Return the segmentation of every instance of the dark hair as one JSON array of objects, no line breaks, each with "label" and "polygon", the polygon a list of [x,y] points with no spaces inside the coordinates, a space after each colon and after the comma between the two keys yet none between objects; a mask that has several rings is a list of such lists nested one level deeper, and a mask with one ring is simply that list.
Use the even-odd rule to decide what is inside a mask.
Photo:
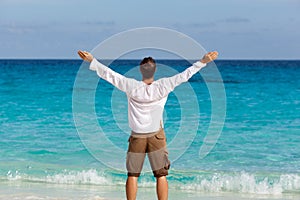
[{"label": "dark hair", "polygon": [[143,77],[149,79],[147,78],[152,78],[154,75],[156,68],[156,64],[155,60],[151,57],[145,57],[140,63],[140,69],[143,76]]}]

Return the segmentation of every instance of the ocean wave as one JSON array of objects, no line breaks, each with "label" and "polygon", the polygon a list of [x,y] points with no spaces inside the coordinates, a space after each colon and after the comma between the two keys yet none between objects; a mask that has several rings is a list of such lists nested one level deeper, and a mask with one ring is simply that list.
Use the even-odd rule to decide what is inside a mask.
[{"label": "ocean wave", "polygon": [[108,179],[110,178],[106,177],[104,173],[98,172],[98,171],[94,169],[89,169],[91,170],[75,171],[71,171],[65,170],[61,173],[43,176],[34,176],[26,174],[21,173],[18,171],[13,172],[11,171],[8,172],[6,178],[10,181],[21,181],[38,182],[49,183],[60,184],[89,185],[110,185],[113,183]]},{"label": "ocean wave", "polygon": [[[275,195],[280,195],[284,193],[299,193],[300,189],[300,174],[257,174],[245,172],[197,172],[193,173],[177,172],[173,171],[168,178],[170,187],[181,190],[185,190],[201,192],[215,193],[228,192],[244,194]],[[35,182],[59,184],[86,185],[100,185],[105,186],[124,185],[125,183],[126,175],[124,174],[113,172],[100,172],[94,169],[89,170],[73,171],[64,170],[63,172],[55,174],[43,176],[34,176],[26,174],[23,174],[17,171],[13,172],[9,171],[5,177],[1,177],[2,181],[14,181]],[[155,183],[151,173],[146,173],[141,176],[140,180],[139,187],[155,187]]]},{"label": "ocean wave", "polygon": [[296,174],[282,174],[278,176],[270,175],[268,176],[264,175],[257,175],[244,172],[229,174],[224,174],[216,173],[209,177],[205,178],[202,176],[198,176],[193,182],[178,186],[181,189],[188,190],[192,190],[217,193],[215,192],[225,192],[244,193],[251,194],[274,195],[279,195],[285,193],[290,193],[299,192],[300,188],[300,176]]}]

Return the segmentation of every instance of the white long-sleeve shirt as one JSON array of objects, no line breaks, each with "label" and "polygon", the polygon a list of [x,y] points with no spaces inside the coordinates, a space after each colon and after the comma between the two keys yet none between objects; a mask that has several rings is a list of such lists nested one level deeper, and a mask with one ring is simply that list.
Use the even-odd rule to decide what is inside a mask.
[{"label": "white long-sleeve shirt", "polygon": [[168,94],[174,90],[176,86],[180,85],[181,83],[186,82],[196,73],[202,68],[207,65],[199,61],[195,63],[184,71],[175,75],[171,77],[166,78],[162,78],[153,82],[149,85],[142,81],[138,81],[134,79],[126,77],[112,70],[106,66],[99,62],[94,58],[90,64],[90,70],[97,72],[98,76],[107,81],[122,91],[126,93],[128,101],[128,115],[129,127],[136,133],[150,133],[158,131],[163,121],[162,119],[164,107],[167,100]]}]

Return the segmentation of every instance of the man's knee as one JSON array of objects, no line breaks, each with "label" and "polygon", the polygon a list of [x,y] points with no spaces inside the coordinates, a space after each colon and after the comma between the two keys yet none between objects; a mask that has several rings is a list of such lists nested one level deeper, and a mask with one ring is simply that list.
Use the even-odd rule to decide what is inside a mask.
[{"label": "man's knee", "polygon": [[127,179],[134,180],[138,180],[138,177],[136,176],[128,176]]},{"label": "man's knee", "polygon": [[127,178],[126,185],[129,184],[137,184],[138,178],[139,177],[133,176],[128,176]]}]

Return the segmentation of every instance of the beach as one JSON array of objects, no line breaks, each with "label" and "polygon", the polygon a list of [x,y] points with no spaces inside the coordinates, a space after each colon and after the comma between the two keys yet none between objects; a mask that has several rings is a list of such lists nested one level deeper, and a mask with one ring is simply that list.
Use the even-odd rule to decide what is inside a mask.
[{"label": "beach", "polygon": [[[0,191],[1,192],[0,199],[3,200],[10,199],[14,200],[19,199],[34,199],[61,200],[69,200],[73,199],[90,200],[117,200],[126,199],[125,191],[124,190],[125,186],[81,186],[67,185],[51,184],[29,183],[2,183]],[[197,199],[209,200],[213,199],[224,200],[236,200],[241,199],[245,200],[262,199],[275,199],[279,200],[288,199],[299,199],[300,195],[292,195],[288,194],[278,195],[268,195],[246,194],[222,193],[207,193],[191,191],[185,191],[183,190],[179,191],[173,188],[170,188],[169,193],[169,199],[175,200],[184,199],[199,200]],[[149,200],[156,199],[156,195],[155,188],[147,188],[141,187],[138,191],[137,199],[142,199]]]}]

